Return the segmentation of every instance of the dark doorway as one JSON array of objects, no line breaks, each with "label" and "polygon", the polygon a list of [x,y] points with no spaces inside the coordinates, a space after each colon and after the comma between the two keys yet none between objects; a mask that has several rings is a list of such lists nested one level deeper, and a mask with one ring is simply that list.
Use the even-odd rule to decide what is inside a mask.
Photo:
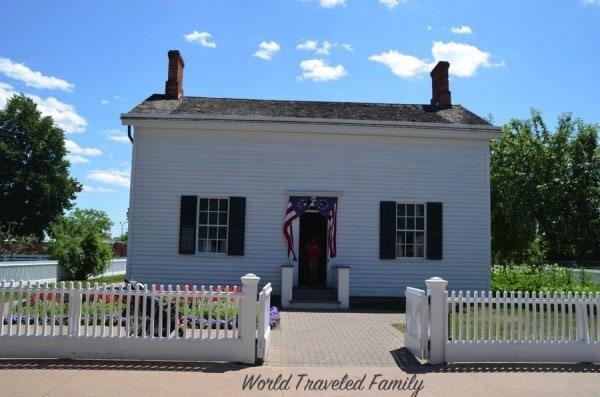
[{"label": "dark doorway", "polygon": [[[299,285],[313,287],[326,285],[327,232],[327,223],[326,218],[317,213],[305,213],[300,218],[300,239],[299,262]],[[320,247],[320,255],[315,267],[311,268],[309,261],[310,252],[309,245],[315,243]],[[313,256],[316,250],[313,246],[312,251]]]}]

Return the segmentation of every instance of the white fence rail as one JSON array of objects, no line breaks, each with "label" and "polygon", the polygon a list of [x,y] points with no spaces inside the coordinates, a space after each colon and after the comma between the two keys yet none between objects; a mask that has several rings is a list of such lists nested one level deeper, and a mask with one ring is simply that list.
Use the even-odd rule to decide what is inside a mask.
[{"label": "white fence rail", "polygon": [[[430,314],[427,326],[430,339],[430,362],[434,364],[450,362],[600,362],[600,294],[506,292],[502,293],[453,291],[449,294],[445,289],[446,281],[431,279],[427,281],[430,300]],[[407,324],[415,316],[407,310]]]},{"label": "white fence rail", "polygon": [[[61,278],[61,270],[56,260],[39,260],[35,261],[29,260],[27,261],[16,261],[0,262],[0,280],[23,280],[45,282],[51,282]],[[126,268],[126,258],[118,258],[112,260],[105,272],[100,276],[107,276],[121,274],[125,274]]]},{"label": "white fence rail", "polygon": [[247,275],[241,278],[242,287],[186,287],[129,285],[125,288],[90,285],[85,286],[61,283],[57,286],[27,282],[0,282],[0,357],[15,358],[88,358],[170,360],[255,362],[257,287],[259,277]]},{"label": "white fence rail", "polygon": [[271,331],[269,322],[271,304],[270,306],[272,288],[269,282],[262,290],[259,295],[259,307],[257,341],[257,361],[260,363],[264,362],[270,343],[270,333]]}]

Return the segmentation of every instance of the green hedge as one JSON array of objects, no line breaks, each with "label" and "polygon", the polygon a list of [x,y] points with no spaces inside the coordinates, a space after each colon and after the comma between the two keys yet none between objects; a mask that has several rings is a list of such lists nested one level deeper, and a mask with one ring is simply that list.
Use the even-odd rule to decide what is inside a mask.
[{"label": "green hedge", "polygon": [[516,266],[512,267],[492,266],[491,282],[493,291],[543,291],[600,292],[600,285],[594,283],[592,275],[582,270],[573,272],[567,268],[556,265],[549,265],[544,267],[526,266]]}]

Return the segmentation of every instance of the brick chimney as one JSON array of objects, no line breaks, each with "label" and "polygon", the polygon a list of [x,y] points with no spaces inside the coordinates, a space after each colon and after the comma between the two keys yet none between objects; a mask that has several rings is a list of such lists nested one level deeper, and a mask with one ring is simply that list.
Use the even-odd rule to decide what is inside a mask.
[{"label": "brick chimney", "polygon": [[185,65],[182,56],[178,50],[170,50],[168,53],[169,62],[168,71],[168,79],[165,84],[165,96],[169,99],[177,99],[183,96],[183,70]]},{"label": "brick chimney", "polygon": [[450,64],[446,61],[439,61],[430,73],[432,80],[432,95],[431,104],[441,109],[449,108],[452,106],[451,101],[451,93],[449,90],[449,84],[448,73]]}]

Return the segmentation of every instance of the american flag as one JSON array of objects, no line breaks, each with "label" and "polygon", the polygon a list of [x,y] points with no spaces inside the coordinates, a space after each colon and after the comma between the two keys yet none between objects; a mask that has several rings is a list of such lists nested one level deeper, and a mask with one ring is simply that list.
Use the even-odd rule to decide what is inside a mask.
[{"label": "american flag", "polygon": [[294,245],[293,222],[301,216],[309,207],[313,203],[320,214],[327,219],[327,235],[328,255],[330,259],[336,257],[337,216],[337,198],[331,198],[321,197],[314,199],[307,197],[290,197],[286,208],[283,229],[284,236],[287,242],[288,254],[288,259],[296,261],[297,257]]},{"label": "american flag", "polygon": [[284,224],[283,228],[283,232],[287,241],[288,253],[288,259],[296,261],[297,259],[296,254],[294,248],[294,242],[292,225],[294,220],[300,216],[294,209],[291,200],[288,203],[285,214]]},{"label": "american flag", "polygon": [[336,257],[336,243],[337,221],[337,199],[333,204],[333,205],[328,216],[328,238],[329,254],[329,258],[333,258]]}]

